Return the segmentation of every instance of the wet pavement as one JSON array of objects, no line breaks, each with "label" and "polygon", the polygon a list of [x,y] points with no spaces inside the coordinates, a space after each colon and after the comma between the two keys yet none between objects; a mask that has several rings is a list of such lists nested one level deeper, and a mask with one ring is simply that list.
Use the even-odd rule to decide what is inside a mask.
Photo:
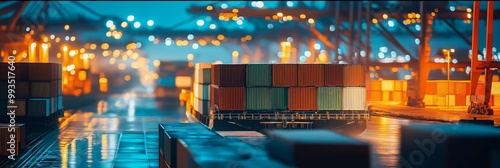
[{"label": "wet pavement", "polygon": [[[98,168],[115,167],[158,167],[158,123],[171,121],[188,122],[184,108],[180,108],[178,104],[166,105],[156,101],[150,94],[129,92],[121,95],[117,95],[82,108],[61,124],[60,128],[51,132],[16,162],[6,167],[94,167]],[[423,121],[382,117],[372,117],[366,130],[356,138],[372,143],[372,167],[396,167],[398,163],[400,126],[415,122],[422,123]]]}]

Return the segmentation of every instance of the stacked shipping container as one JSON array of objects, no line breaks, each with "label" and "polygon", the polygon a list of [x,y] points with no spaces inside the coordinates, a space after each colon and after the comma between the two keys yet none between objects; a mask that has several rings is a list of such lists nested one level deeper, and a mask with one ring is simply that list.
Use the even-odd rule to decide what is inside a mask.
[{"label": "stacked shipping container", "polygon": [[[16,124],[16,126],[14,126],[15,131],[11,130],[13,128],[10,128],[9,124],[0,124],[0,139],[2,143],[0,143],[0,156],[7,156],[12,155],[10,149],[12,149],[10,144],[14,144],[14,155],[17,156],[19,155],[21,150],[25,149],[26,133],[26,129],[24,125],[25,124]],[[11,136],[15,136],[12,140]]]},{"label": "stacked shipping container", "polygon": [[156,82],[155,93],[157,98],[178,98],[181,89],[190,89],[193,82],[192,76],[193,72],[192,63],[182,61],[176,62],[165,61],[161,62],[156,71],[158,75],[158,78]]},{"label": "stacked shipping container", "polygon": [[[466,106],[470,105],[470,98],[471,92],[470,87],[470,81],[461,81],[453,80],[449,82],[445,80],[441,80],[437,81],[427,81],[424,101],[427,106],[446,106],[448,101],[448,106]],[[367,88],[367,101],[392,101],[404,103],[408,98],[407,91],[408,85],[406,80],[374,80],[368,81]],[[492,86],[490,106],[500,106],[500,82],[493,82]],[[476,90],[476,95],[484,95],[484,83],[479,83]]]},{"label": "stacked shipping container", "polygon": [[[60,64],[52,63],[15,63],[15,72],[14,70],[15,78],[15,98],[14,98],[16,109],[16,120],[19,122],[25,120],[30,120],[29,123],[38,122],[42,122],[45,124],[52,124],[56,122],[58,117],[62,114],[62,80],[61,76],[62,72],[62,68]],[[7,111],[8,101],[8,78],[6,73],[0,76],[1,93],[0,98],[0,107]],[[6,63],[1,63],[0,65],[2,70],[7,70],[8,64]],[[2,116],[2,119],[7,117]]]},{"label": "stacked shipping container", "polygon": [[366,93],[364,73],[365,65],[323,64],[214,64],[211,73],[210,102],[212,108],[215,104],[220,111],[319,111],[346,110],[365,110]]},{"label": "stacked shipping container", "polygon": [[207,63],[197,63],[195,66],[194,78],[193,91],[194,94],[193,107],[195,111],[199,112],[199,114],[208,114],[210,106],[210,101],[209,103],[210,98],[209,94],[210,84],[211,79],[210,78],[211,64]]}]

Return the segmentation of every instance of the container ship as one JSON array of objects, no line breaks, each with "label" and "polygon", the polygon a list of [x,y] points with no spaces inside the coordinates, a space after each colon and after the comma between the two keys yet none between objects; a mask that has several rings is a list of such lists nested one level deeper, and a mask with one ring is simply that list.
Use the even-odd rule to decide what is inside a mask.
[{"label": "container ship", "polygon": [[174,61],[161,61],[155,72],[159,75],[158,76],[155,87],[155,95],[157,99],[172,101],[179,101],[179,95],[183,89],[190,90],[193,82],[192,75],[194,72],[193,64],[189,62],[181,61],[176,62]]},{"label": "container ship", "polygon": [[351,134],[360,134],[366,129],[366,122],[371,117],[366,105],[365,70],[365,65],[339,64],[219,64],[197,63],[195,68],[192,97],[192,108],[188,108],[189,116],[218,131],[226,131],[245,130],[263,132],[268,129],[326,129]]}]

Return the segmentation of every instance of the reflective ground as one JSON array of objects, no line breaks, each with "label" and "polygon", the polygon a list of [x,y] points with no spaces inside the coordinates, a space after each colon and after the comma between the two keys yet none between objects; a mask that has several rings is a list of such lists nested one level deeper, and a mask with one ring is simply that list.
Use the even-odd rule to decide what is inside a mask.
[{"label": "reflective ground", "polygon": [[[173,105],[168,105],[157,102],[150,94],[130,92],[121,95],[117,95],[82,108],[61,124],[60,128],[51,132],[23,157],[7,167],[92,167],[100,168],[111,167],[158,167],[158,122],[170,121],[187,122],[184,109],[177,104]],[[358,137],[372,144],[372,167],[396,167],[398,163],[398,158],[400,126],[416,121],[383,117],[373,117],[369,122],[367,130]]]}]

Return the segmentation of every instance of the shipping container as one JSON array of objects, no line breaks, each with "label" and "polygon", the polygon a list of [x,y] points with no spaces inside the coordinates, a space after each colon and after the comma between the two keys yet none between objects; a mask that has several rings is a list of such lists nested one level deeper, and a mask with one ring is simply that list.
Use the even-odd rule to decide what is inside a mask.
[{"label": "shipping container", "polygon": [[62,95],[60,96],[58,96],[57,99],[58,101],[57,106],[57,110],[63,110],[63,99]]},{"label": "shipping container", "polygon": [[365,65],[363,64],[345,64],[343,70],[343,83],[345,87],[365,87],[366,83],[365,82],[366,78],[365,77]]},{"label": "shipping container", "polygon": [[[15,85],[14,92],[15,90],[15,98],[17,98],[24,99],[29,98],[30,94],[30,87],[28,82],[16,81],[14,85]],[[1,88],[4,90],[8,91],[8,88]],[[7,95],[5,95],[5,98],[7,98]],[[4,82],[2,81],[0,81],[0,82]],[[5,83],[7,83],[6,81]]]},{"label": "shipping container", "polygon": [[405,81],[398,80],[394,80],[394,91],[403,91],[403,82]]},{"label": "shipping container", "polygon": [[51,71],[56,71],[52,64],[50,63],[30,63],[28,67],[29,67],[29,80],[32,81],[50,81],[56,78],[57,77],[51,76],[55,74]]},{"label": "shipping container", "polygon": [[372,90],[370,91],[367,90],[367,101],[382,101],[383,99],[383,92],[381,91]]},{"label": "shipping container", "polygon": [[209,98],[209,85],[205,85],[197,84],[196,95],[196,97],[202,100],[209,100],[210,96]]},{"label": "shipping container", "polygon": [[176,82],[174,77],[161,77],[157,79],[157,86],[162,87],[175,87]]},{"label": "shipping container", "polygon": [[210,81],[211,68],[211,64],[209,63],[197,63],[195,66],[195,83],[206,84],[210,84],[211,80]]},{"label": "shipping container", "polygon": [[192,77],[190,76],[176,76],[175,79],[175,86],[178,88],[190,88],[192,83]]},{"label": "shipping container", "polygon": [[50,109],[51,104],[50,103],[50,98],[31,98],[33,99],[28,99],[27,103],[28,107],[28,116],[39,117],[46,117],[50,115],[51,114]]},{"label": "shipping container", "polygon": [[284,110],[288,109],[288,88],[282,88],[272,87],[274,88],[270,88],[271,98],[271,109],[274,110]]},{"label": "shipping container", "polygon": [[426,91],[425,94],[432,95],[438,94],[437,93],[437,83],[435,82],[428,81],[425,86]]},{"label": "shipping container", "polygon": [[298,68],[297,64],[272,64],[272,85],[275,87],[292,87],[297,86],[297,74]]},{"label": "shipping container", "polygon": [[343,64],[325,64],[324,66],[325,82],[325,86],[331,86],[329,87],[339,86],[343,86],[343,76],[344,74],[343,69]]},{"label": "shipping container", "polygon": [[3,81],[0,81],[0,100],[7,100],[8,98],[8,84],[6,80],[5,81],[1,80]]},{"label": "shipping container", "polygon": [[320,87],[325,85],[324,64],[300,64],[298,65],[297,78],[298,86],[311,87]]},{"label": "shipping container", "polygon": [[385,80],[381,81],[382,92],[383,91],[394,91],[394,81],[392,80]]},{"label": "shipping container", "polygon": [[408,83],[407,85],[408,81],[407,80],[403,81],[403,83],[402,90],[406,92],[408,89]]},{"label": "shipping container", "polygon": [[270,64],[248,64],[246,68],[246,86],[250,87],[267,86],[271,86],[272,84],[272,68]]},{"label": "shipping container", "polygon": [[246,88],[246,110],[265,110],[263,111],[271,110],[271,98],[270,89],[266,87],[256,87],[254,88]]},{"label": "shipping container", "polygon": [[403,101],[403,92],[401,91],[392,91],[391,94],[391,101]]},{"label": "shipping container", "polygon": [[343,101],[342,110],[365,110],[366,102],[366,91],[365,87],[344,87],[342,91],[342,97]]},{"label": "shipping container", "polygon": [[493,106],[498,107],[500,106],[500,95],[495,95],[491,97],[495,97],[493,99]]},{"label": "shipping container", "polygon": [[30,67],[31,63],[15,63],[15,68],[14,72],[15,74],[16,82],[21,81],[25,81],[30,80],[29,70],[30,72],[29,65]]},{"label": "shipping container", "polygon": [[443,95],[454,94],[455,89],[454,87],[455,83],[451,81],[449,82],[443,82],[439,81],[441,82],[437,82],[437,95]]},{"label": "shipping container", "polygon": [[35,98],[48,98],[52,97],[52,96],[51,92],[53,88],[51,88],[50,82],[31,82],[31,87],[30,89],[31,93],[30,97]]},{"label": "shipping container", "polygon": [[196,99],[194,100],[199,103],[197,103],[198,105],[198,111],[197,109],[198,113],[199,113],[204,115],[209,114],[210,110],[210,102],[209,102],[206,100]]},{"label": "shipping container", "polygon": [[217,88],[213,87],[214,89],[215,100],[215,104],[217,104],[219,111],[237,110],[237,111],[241,110],[245,110],[245,106],[246,90],[244,87],[221,87]]},{"label": "shipping container", "polygon": [[[25,124],[16,124],[14,127],[15,131],[10,131],[11,127],[7,124],[0,124],[0,139],[2,143],[0,143],[0,156],[8,156],[12,154],[8,149],[11,149],[11,146],[13,146],[15,151],[13,151],[15,156],[19,156],[21,151],[25,148],[26,140],[26,129],[24,125]],[[14,137],[14,145],[11,145],[6,142],[11,142],[11,137]]]},{"label": "shipping container", "polygon": [[435,105],[434,100],[434,95],[425,95],[424,99],[423,100],[426,106],[433,106]]},{"label": "shipping container", "polygon": [[456,82],[455,85],[455,94],[458,95],[466,95],[467,93],[467,83],[465,82]]},{"label": "shipping container", "polygon": [[244,64],[229,64],[225,65],[221,64],[217,64],[212,66],[211,76],[214,76],[214,80],[212,83],[220,87],[244,87],[246,83],[245,81],[246,79],[246,65]]},{"label": "shipping container", "polygon": [[492,82],[491,93],[493,95],[500,95],[500,82]]},{"label": "shipping container", "polygon": [[391,99],[391,92],[389,91],[382,91],[382,100],[385,101],[390,101]]},{"label": "shipping container", "polygon": [[[26,99],[16,99],[15,102],[16,109],[15,110],[16,116],[26,116],[27,112],[27,103]],[[12,109],[8,109],[6,110],[10,110]]]},{"label": "shipping container", "polygon": [[465,94],[461,95],[463,94],[459,95],[455,95],[455,106],[466,106],[467,102],[466,104],[467,99],[466,101],[466,96]]},{"label": "shipping container", "polygon": [[342,88],[340,87],[318,87],[317,90],[317,109],[320,110],[342,110]]},{"label": "shipping container", "polygon": [[294,110],[303,111],[308,111],[317,110],[317,89],[314,87],[293,87],[289,88],[289,110],[296,111]]}]

